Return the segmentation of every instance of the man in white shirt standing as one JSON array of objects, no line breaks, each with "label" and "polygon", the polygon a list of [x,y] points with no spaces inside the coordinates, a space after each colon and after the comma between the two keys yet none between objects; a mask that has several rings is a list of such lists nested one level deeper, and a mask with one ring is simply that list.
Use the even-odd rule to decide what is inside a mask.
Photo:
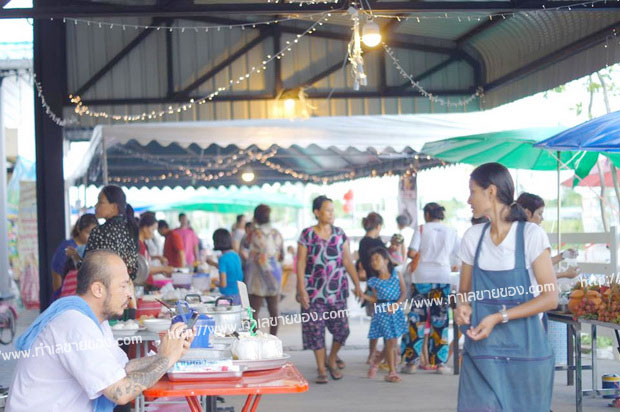
[{"label": "man in white shirt standing", "polygon": [[6,412],[47,411],[77,412],[92,411],[111,411],[115,404],[126,404],[137,397],[141,392],[156,383],[190,346],[192,338],[191,331],[184,332],[184,323],[176,323],[162,339],[157,355],[129,361],[125,353],[119,348],[108,323],[108,319],[122,314],[132,296],[131,283],[126,266],[121,258],[112,251],[98,250],[87,254],[78,273],[77,295],[59,299],[40,315],[25,333],[18,340],[16,345],[22,355],[18,362],[14,379],[10,389]]}]

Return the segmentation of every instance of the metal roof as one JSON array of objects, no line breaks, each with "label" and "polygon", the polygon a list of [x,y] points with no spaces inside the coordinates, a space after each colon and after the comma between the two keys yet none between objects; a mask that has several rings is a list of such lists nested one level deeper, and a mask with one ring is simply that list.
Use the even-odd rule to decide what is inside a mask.
[{"label": "metal roof", "polygon": [[[194,97],[204,96],[244,75],[277,49],[293,41],[316,20],[317,13],[331,10],[331,19],[311,35],[303,37],[283,58],[263,71],[219,94],[212,102],[166,117],[162,121],[249,119],[280,117],[277,97],[294,94],[303,87],[313,116],[437,113],[488,109],[555,86],[620,61],[620,45],[611,39],[620,27],[620,12],[618,2],[597,2],[585,7],[566,1],[543,1],[535,4],[500,1],[436,1],[412,2],[369,1],[376,21],[380,24],[386,44],[393,48],[404,69],[433,94],[456,100],[470,95],[481,86],[485,97],[475,100],[465,107],[451,108],[434,103],[419,95],[403,78],[381,48],[364,50],[365,68],[370,83],[358,92],[353,91],[350,69],[345,65],[346,47],[351,35],[348,1],[342,0],[300,6],[299,2],[259,3],[249,0],[225,1],[199,0],[165,5],[154,1],[130,2],[83,1],[73,7],[50,6],[33,9],[1,9],[0,16],[66,17],[67,94],[79,94],[92,110],[121,114],[131,114],[163,110]],[[174,30],[133,28],[134,25],[186,27],[220,25],[222,30]],[[228,24],[262,21],[275,18],[286,19],[270,26],[226,29]],[[89,126],[102,123],[103,119],[80,118],[80,126]],[[67,99],[64,115],[71,115],[72,107]],[[548,10],[555,7],[565,7],[560,11]]]},{"label": "metal roof", "polygon": [[[186,148],[173,144],[164,147],[155,141],[143,146],[133,140],[125,144],[113,146],[107,150],[108,171],[110,178],[109,182],[129,187],[193,187],[248,186],[240,178],[241,173],[237,172],[231,176],[223,176],[231,169],[231,165],[223,159],[228,159],[239,152],[239,147],[232,145],[226,146],[212,145],[205,149],[193,144]],[[277,148],[277,154],[269,159],[273,164],[287,169],[321,178],[327,178],[345,173],[355,172],[355,178],[388,174],[400,174],[409,169],[419,170],[440,165],[441,161],[420,156],[417,160],[414,150],[408,149],[398,152],[388,149],[380,153],[372,149],[360,150],[353,148],[343,150],[335,148],[323,148],[313,145],[304,148],[296,145],[287,148]],[[257,178],[249,184],[258,186],[280,182],[313,182],[309,179],[301,179],[282,173],[264,165],[256,160],[244,166],[241,170],[251,169]],[[92,160],[85,179],[89,184],[102,185],[104,172],[102,155],[99,151]],[[250,151],[261,152],[257,147],[249,147]]]}]

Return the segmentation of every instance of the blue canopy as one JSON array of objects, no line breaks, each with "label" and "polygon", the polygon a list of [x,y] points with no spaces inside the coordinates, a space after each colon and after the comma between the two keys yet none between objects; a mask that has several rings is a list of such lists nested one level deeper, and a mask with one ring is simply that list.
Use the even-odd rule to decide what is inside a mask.
[{"label": "blue canopy", "polygon": [[620,152],[620,111],[617,111],[591,120],[564,131],[541,142],[535,145],[537,147],[552,150],[588,151],[605,152]]}]

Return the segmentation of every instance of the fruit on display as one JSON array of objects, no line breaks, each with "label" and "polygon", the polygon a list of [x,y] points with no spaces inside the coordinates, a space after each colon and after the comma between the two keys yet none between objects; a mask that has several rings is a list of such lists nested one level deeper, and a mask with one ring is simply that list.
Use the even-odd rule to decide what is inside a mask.
[{"label": "fruit on display", "polygon": [[604,322],[620,323],[620,285],[616,284],[609,286],[593,286],[585,287],[582,285],[578,284],[575,289],[571,292],[568,307],[569,311],[576,317],[581,317],[598,320]]}]

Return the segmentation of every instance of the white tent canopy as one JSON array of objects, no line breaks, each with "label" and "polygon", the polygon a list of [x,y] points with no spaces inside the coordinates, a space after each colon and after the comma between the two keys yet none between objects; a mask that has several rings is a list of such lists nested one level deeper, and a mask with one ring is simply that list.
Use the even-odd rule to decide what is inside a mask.
[{"label": "white tent canopy", "polygon": [[221,146],[235,145],[242,150],[254,145],[263,151],[274,145],[285,148],[295,145],[303,148],[314,145],[324,148],[335,148],[343,150],[352,147],[363,151],[373,147],[378,153],[390,148],[399,152],[408,147],[418,152],[425,142],[438,140],[451,137],[525,127],[523,119],[495,115],[490,112],[472,112],[468,113],[399,115],[332,117],[318,117],[301,120],[275,119],[219,121],[145,123],[110,125],[100,125],[95,128],[87,151],[73,170],[65,170],[68,181],[74,181],[85,174],[92,159],[104,141],[107,148],[134,140],[143,146],[154,141],[165,147],[173,143],[183,147],[195,144],[204,149],[214,144]]}]

